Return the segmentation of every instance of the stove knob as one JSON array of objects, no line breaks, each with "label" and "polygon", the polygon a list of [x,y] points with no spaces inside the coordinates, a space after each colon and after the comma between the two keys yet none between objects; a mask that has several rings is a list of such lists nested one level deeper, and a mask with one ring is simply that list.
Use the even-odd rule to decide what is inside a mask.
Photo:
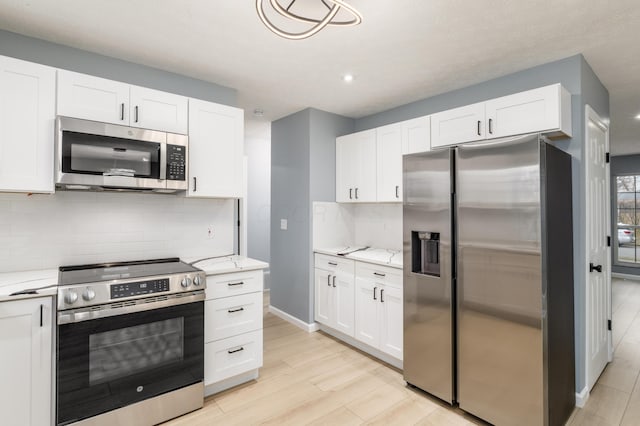
[{"label": "stove knob", "polygon": [[188,277],[184,277],[181,281],[181,283],[182,287],[186,288],[190,286],[191,284],[191,279]]},{"label": "stove knob", "polygon": [[200,286],[201,282],[201,280],[199,276],[195,276],[193,279],[193,284],[196,286]]},{"label": "stove knob", "polygon": [[83,292],[82,297],[85,301],[90,301],[94,299],[95,297],[95,291],[90,288],[88,288]]},{"label": "stove knob", "polygon": [[78,296],[76,292],[72,291],[68,291],[65,296],[64,299],[65,303],[68,304],[72,304],[76,302],[78,298]]}]

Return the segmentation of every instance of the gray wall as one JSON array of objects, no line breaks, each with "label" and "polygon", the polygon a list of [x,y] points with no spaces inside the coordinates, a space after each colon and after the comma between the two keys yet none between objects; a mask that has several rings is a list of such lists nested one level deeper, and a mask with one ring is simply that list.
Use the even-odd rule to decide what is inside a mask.
[{"label": "gray wall", "polygon": [[586,266],[584,232],[586,221],[585,213],[583,148],[584,110],[585,104],[589,104],[604,118],[609,118],[609,94],[580,54],[571,57],[525,70],[475,85],[405,105],[380,113],[358,119],[355,124],[356,130],[360,131],[449,109],[550,84],[560,83],[572,94],[572,125],[573,137],[554,143],[560,148],[572,155],[573,196],[574,266],[575,321],[576,325],[575,345],[576,349],[576,390],[581,391],[585,385],[584,365],[585,361],[583,350],[585,346],[585,270]]},{"label": "gray wall", "polygon": [[613,264],[615,257],[617,228],[617,195],[616,197],[617,187],[615,177],[618,175],[640,175],[640,155],[611,156],[610,170],[611,174],[611,217],[613,242],[612,257],[612,272],[617,273],[633,275],[640,275],[640,267],[621,266]]},{"label": "gray wall", "polygon": [[[276,121],[272,123],[271,142],[271,297],[271,305],[307,323],[313,322],[313,308],[312,245],[311,206],[313,201],[335,201],[335,136],[353,132],[353,120],[348,118],[313,109],[307,109]],[[288,230],[280,230],[280,219],[288,219]]]},{"label": "gray wall", "polygon": [[54,67],[87,74],[182,95],[233,106],[237,103],[237,91],[231,88],[142,65],[137,64],[50,42],[5,31],[0,29],[0,55],[8,56]]}]

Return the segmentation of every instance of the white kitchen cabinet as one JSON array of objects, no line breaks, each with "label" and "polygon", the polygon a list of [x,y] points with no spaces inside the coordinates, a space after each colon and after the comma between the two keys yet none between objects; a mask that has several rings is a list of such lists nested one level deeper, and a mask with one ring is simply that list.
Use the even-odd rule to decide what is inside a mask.
[{"label": "white kitchen cabinet", "polygon": [[376,169],[377,165],[376,154],[376,130],[373,129],[336,138],[336,202],[376,202]]},{"label": "white kitchen cabinet", "polygon": [[402,155],[429,151],[431,147],[431,133],[430,129],[431,123],[431,116],[424,116],[413,119],[404,121],[400,123],[402,127]]},{"label": "white kitchen cabinet", "polygon": [[315,254],[315,301],[314,305],[315,315],[315,320],[337,330],[346,335],[353,337],[354,333],[354,260],[340,259],[329,256]]},{"label": "white kitchen cabinet", "polygon": [[205,370],[204,382],[206,395],[213,394],[246,381],[256,378],[263,359],[263,270],[256,270],[208,275],[205,293]]},{"label": "white kitchen cabinet", "polygon": [[178,95],[150,89],[102,78],[64,70],[59,70],[58,75],[58,92],[57,111],[58,115],[129,126],[184,134],[188,134],[188,98]]},{"label": "white kitchen cabinet", "polygon": [[216,198],[237,198],[241,196],[243,175],[242,170],[242,162],[244,138],[244,113],[241,109],[194,99],[189,99],[189,182],[188,197]]},{"label": "white kitchen cabinet", "polygon": [[355,338],[398,359],[402,359],[403,331],[403,315],[402,282],[401,271],[397,269],[369,264],[361,262],[356,262],[356,294],[355,313],[356,317],[355,332]]},{"label": "white kitchen cabinet", "polygon": [[11,425],[47,425],[52,423],[52,355],[53,351],[52,340],[52,299],[47,297],[4,302],[0,302],[0,378],[0,409],[2,413],[2,424]]},{"label": "white kitchen cabinet", "polygon": [[399,123],[376,128],[376,147],[377,165],[376,169],[377,195],[376,200],[379,202],[402,202],[402,179],[403,181],[402,166],[403,126]]},{"label": "white kitchen cabinet", "polygon": [[547,133],[551,136],[562,134],[571,137],[571,96],[568,91],[559,84],[547,86],[486,101],[486,122],[487,138],[495,138],[535,132]]},{"label": "white kitchen cabinet", "polygon": [[0,57],[0,192],[25,192],[54,193],[53,168],[54,159],[55,85],[56,69],[12,58]]},{"label": "white kitchen cabinet", "polygon": [[431,116],[431,148],[454,145],[462,143],[485,139],[485,103],[482,102],[437,113]]}]

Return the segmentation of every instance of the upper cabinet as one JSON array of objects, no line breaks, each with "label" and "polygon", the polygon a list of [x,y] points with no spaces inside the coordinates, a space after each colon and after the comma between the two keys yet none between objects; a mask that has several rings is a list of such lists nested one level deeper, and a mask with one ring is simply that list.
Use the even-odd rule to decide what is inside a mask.
[{"label": "upper cabinet", "polygon": [[376,128],[376,135],[377,167],[377,196],[376,201],[381,202],[393,202],[402,200],[402,166],[403,130],[402,125],[399,123]]},{"label": "upper cabinet", "polygon": [[431,131],[430,133],[431,120],[431,116],[424,116],[413,119],[404,121],[400,123],[402,130],[402,155],[429,151],[431,147]]},{"label": "upper cabinet", "polygon": [[441,112],[432,115],[431,135],[431,147],[437,147],[453,145],[468,142],[536,132],[541,132],[552,138],[572,135],[571,122],[571,94],[558,83],[540,88],[514,94],[467,106]]},{"label": "upper cabinet", "polygon": [[0,56],[0,191],[48,193],[54,193],[53,166],[55,107],[55,82],[56,70],[46,66]]},{"label": "upper cabinet", "polygon": [[188,130],[188,98],[182,96],[136,86],[101,78],[68,71],[60,70],[58,74],[58,90],[57,111],[58,115],[110,123],[170,132],[174,133],[187,134]]},{"label": "upper cabinet", "polygon": [[336,202],[376,202],[376,130],[373,129],[336,138]]},{"label": "upper cabinet", "polygon": [[244,113],[242,109],[189,98],[189,188],[186,196],[193,197],[203,197],[238,198],[242,196],[244,127]]}]

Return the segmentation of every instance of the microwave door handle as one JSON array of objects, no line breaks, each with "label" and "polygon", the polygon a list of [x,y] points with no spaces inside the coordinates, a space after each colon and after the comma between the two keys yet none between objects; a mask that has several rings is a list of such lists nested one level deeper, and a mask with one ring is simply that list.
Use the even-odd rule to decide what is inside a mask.
[{"label": "microwave door handle", "polygon": [[168,160],[167,155],[167,147],[166,143],[160,143],[160,164],[159,179],[163,182],[162,184],[166,189],[167,183],[167,164]]}]

